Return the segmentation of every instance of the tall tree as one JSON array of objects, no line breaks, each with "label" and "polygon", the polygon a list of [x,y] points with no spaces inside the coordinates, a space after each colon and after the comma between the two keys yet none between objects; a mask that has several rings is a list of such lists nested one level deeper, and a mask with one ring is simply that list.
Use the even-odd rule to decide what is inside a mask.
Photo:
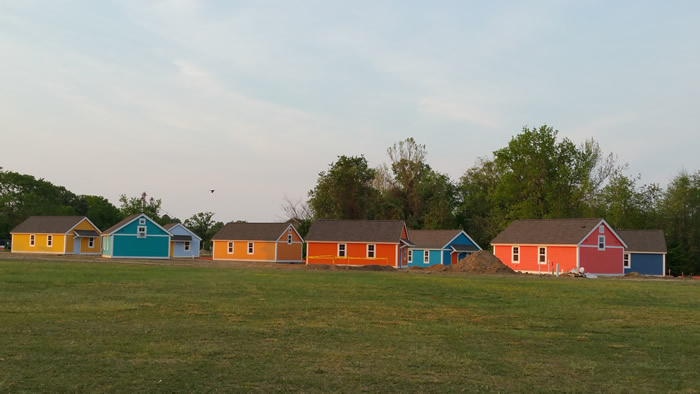
[{"label": "tall tree", "polygon": [[458,187],[460,204],[457,210],[457,220],[462,226],[475,240],[480,246],[488,245],[491,239],[495,237],[501,229],[509,224],[502,222],[504,215],[496,210],[493,200],[500,178],[500,174],[497,169],[494,161],[487,158],[479,158],[474,166],[467,170],[460,180]]},{"label": "tall tree", "polygon": [[662,213],[664,220],[664,226],[668,249],[668,266],[674,274],[700,274],[700,171],[690,174],[682,170],[671,182],[668,186],[662,206]]},{"label": "tall tree", "polygon": [[406,140],[396,143],[391,147],[386,150],[391,162],[391,169],[394,175],[395,195],[403,204],[404,215],[407,221],[411,222],[410,226],[415,226],[422,222],[421,207],[420,183],[423,176],[430,172],[430,167],[426,164],[425,160],[427,153],[425,145],[419,144],[412,138],[407,138]]},{"label": "tall tree", "polygon": [[375,170],[368,167],[367,162],[364,156],[355,157],[339,156],[337,161],[330,164],[329,170],[320,173],[316,186],[309,193],[309,204],[313,211],[315,218],[334,219],[363,219],[374,218],[376,214],[377,190],[372,187],[372,183],[375,177]]},{"label": "tall tree", "polygon": [[214,212],[200,212],[192,216],[184,221],[183,225],[193,232],[202,239],[202,248],[206,250],[211,250],[211,239],[215,233],[213,229],[216,222],[213,220]]},{"label": "tall tree", "polygon": [[119,209],[124,217],[136,214],[144,213],[145,214],[160,224],[166,224],[164,223],[159,223],[162,221],[160,214],[162,204],[162,200],[151,197],[149,198],[146,192],[143,192],[140,197],[128,197],[124,194],[120,195],[119,202],[120,200],[120,205]]}]

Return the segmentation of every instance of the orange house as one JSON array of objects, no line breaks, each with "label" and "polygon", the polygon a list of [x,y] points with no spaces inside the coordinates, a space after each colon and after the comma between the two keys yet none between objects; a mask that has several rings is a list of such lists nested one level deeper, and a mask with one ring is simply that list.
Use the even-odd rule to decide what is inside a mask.
[{"label": "orange house", "polygon": [[559,273],[583,268],[585,272],[603,275],[623,275],[623,253],[627,245],[605,220],[598,218],[592,219],[558,219],[518,220],[513,222],[491,241],[494,251],[494,255],[513,270],[528,273],[552,273],[559,269]]},{"label": "orange house", "polygon": [[213,238],[212,255],[213,260],[298,263],[302,262],[302,246],[304,241],[292,223],[227,223]]},{"label": "orange house", "polygon": [[407,267],[408,248],[413,245],[408,239],[408,232],[404,222],[395,220],[318,220],[313,222],[306,239],[307,245],[307,264],[365,265],[385,265],[397,268]]}]

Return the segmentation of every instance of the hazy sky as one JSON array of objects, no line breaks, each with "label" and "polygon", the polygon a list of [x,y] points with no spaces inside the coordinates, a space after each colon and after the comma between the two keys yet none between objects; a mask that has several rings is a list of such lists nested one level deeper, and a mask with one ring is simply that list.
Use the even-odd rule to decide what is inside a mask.
[{"label": "hazy sky", "polygon": [[372,167],[387,161],[386,148],[410,136],[428,147],[428,164],[456,180],[478,159],[502,147],[525,126],[550,125],[578,144],[591,137],[630,166],[629,174],[642,174],[642,183],[666,183],[682,169],[700,170],[700,2],[696,1],[259,1],[192,1],[0,0],[0,167],[44,178],[78,194],[103,195],[117,205],[120,193],[136,197],[143,191],[162,200],[165,211],[184,220],[198,211],[215,211],[217,220],[274,221],[282,218],[280,205],[284,197],[305,198],[321,172],[340,155],[365,155]]}]

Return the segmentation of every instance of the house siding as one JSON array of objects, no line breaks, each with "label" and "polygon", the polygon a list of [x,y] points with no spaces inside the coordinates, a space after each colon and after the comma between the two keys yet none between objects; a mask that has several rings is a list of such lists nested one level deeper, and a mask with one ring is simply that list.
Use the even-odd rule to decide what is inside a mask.
[{"label": "house siding", "polygon": [[346,256],[342,257],[338,256],[338,243],[327,243],[307,242],[307,264],[330,264],[353,265],[387,265],[396,267],[397,261],[396,249],[398,244],[376,244],[375,253],[376,258],[367,258],[367,247],[368,243],[346,243]]},{"label": "house siding", "polygon": [[617,275],[623,274],[623,254],[624,250],[622,247],[616,248],[607,248],[603,251],[599,251],[597,247],[580,247],[580,267],[583,267],[586,273]]},{"label": "house siding", "polygon": [[190,251],[184,251],[185,241],[177,241],[171,240],[171,256],[174,257],[195,258],[199,257],[200,244],[200,240],[194,236],[194,234],[179,225],[177,225],[170,228],[169,231],[174,235],[185,235],[193,237],[190,242]]},{"label": "house siding", "polygon": [[[120,229],[111,234],[103,236],[103,242],[109,242],[106,250],[103,250],[103,256],[115,258],[153,258],[166,259],[170,257],[170,234],[158,226],[155,222],[144,216],[138,216],[130,222]],[[137,232],[138,224],[140,218],[145,218],[146,234],[146,238],[137,238]]]},{"label": "house siding", "polygon": [[663,254],[639,253],[630,253],[630,261],[631,267],[623,269],[625,274],[632,272],[634,272],[645,275],[655,275],[662,276],[664,275],[663,268]]},{"label": "house siding", "polygon": [[[30,246],[30,234],[20,233],[22,234],[12,234],[12,252],[17,253],[34,253],[57,254],[61,254],[65,253],[64,245],[65,241],[65,234],[45,234],[33,233],[35,236],[35,246]],[[46,246],[48,235],[53,235],[51,247]]]}]

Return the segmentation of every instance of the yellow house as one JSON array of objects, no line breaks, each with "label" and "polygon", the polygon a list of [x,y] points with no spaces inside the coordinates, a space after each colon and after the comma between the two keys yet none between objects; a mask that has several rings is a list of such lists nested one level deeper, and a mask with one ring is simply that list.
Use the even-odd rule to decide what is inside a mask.
[{"label": "yellow house", "polygon": [[12,239],[12,253],[75,254],[101,254],[101,242],[100,231],[87,217],[81,216],[32,216],[11,231]]},{"label": "yellow house", "polygon": [[227,223],[218,233],[212,237],[212,260],[226,260],[260,262],[271,262],[302,263],[302,246],[304,241],[292,223]]}]

